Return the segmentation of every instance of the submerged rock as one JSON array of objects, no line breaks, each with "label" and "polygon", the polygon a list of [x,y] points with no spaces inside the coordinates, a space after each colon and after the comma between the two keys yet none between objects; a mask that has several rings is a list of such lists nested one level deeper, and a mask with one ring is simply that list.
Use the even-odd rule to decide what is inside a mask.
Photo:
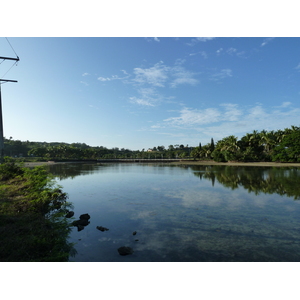
[{"label": "submerged rock", "polygon": [[134,252],[132,248],[124,246],[119,248],[118,249],[119,254],[123,256],[133,254],[133,252]]},{"label": "submerged rock", "polygon": [[73,211],[69,211],[65,216],[66,218],[70,218],[74,216],[74,212]]},{"label": "submerged rock", "polygon": [[81,225],[82,226],[87,226],[90,222],[88,220],[84,219],[79,219],[81,220],[76,220],[72,222],[72,225],[75,226]]},{"label": "submerged rock", "polygon": [[136,235],[138,233],[135,231],[134,230],[133,235]]},{"label": "submerged rock", "polygon": [[79,219],[80,217],[80,220],[89,220],[90,219],[90,215],[88,214],[84,214],[80,215]]},{"label": "submerged rock", "polygon": [[108,231],[109,229],[105,227],[99,226],[95,227],[99,230],[103,232],[104,231]]},{"label": "submerged rock", "polygon": [[84,229],[84,226],[82,225],[78,225],[76,226],[78,230],[78,232]]}]

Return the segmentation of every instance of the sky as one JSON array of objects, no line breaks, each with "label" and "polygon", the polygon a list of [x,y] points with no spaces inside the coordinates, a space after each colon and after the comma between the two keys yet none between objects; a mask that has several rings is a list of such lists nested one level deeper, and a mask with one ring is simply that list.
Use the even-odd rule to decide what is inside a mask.
[{"label": "sky", "polygon": [[85,143],[91,146],[117,147],[135,150],[147,149],[156,146],[182,145],[197,146],[209,143],[212,137],[215,142],[229,135],[240,137],[254,130],[275,130],[287,128],[293,125],[300,126],[300,38],[251,37],[118,37],[24,37],[0,37],[0,56],[13,57],[19,56],[20,60],[15,66],[14,61],[0,60],[0,78],[15,80],[19,82],[1,84],[4,134],[5,138],[34,141],[49,142]]}]

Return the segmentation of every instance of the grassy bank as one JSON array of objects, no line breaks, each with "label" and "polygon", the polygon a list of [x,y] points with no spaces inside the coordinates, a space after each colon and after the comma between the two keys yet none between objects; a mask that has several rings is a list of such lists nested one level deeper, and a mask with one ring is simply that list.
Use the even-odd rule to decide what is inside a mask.
[{"label": "grassy bank", "polygon": [[30,169],[17,164],[12,160],[0,165],[0,234],[1,238],[0,249],[0,261],[22,262],[27,261],[68,261],[69,255],[73,250],[72,245],[66,241],[70,230],[69,221],[65,217],[66,212],[71,208],[71,204],[67,202],[67,194],[63,192],[59,186],[56,186],[50,174],[46,172],[43,167],[37,167]]}]

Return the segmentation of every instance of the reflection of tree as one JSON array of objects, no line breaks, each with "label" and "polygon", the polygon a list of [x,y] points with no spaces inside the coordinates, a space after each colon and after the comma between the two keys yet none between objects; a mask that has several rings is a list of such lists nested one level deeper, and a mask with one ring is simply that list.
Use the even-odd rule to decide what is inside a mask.
[{"label": "reflection of tree", "polygon": [[294,197],[295,200],[300,198],[300,188],[299,184],[300,180],[300,171],[298,168],[286,167],[288,168],[282,167],[278,168],[274,167],[252,167],[230,166],[191,166],[191,168],[194,172],[194,175],[200,177],[200,181],[203,178],[211,180],[214,186],[215,179],[224,186],[228,188],[235,189],[241,187],[245,188],[248,192],[252,192],[257,195],[261,193],[272,194],[276,193],[280,195],[284,195],[290,197]]},{"label": "reflection of tree", "polygon": [[[56,164],[47,166],[47,170],[55,176],[61,180],[69,178],[74,178],[78,176],[87,175],[94,173],[95,171],[99,169],[99,164],[76,163],[75,163],[58,163]],[[104,168],[108,165],[101,165],[101,168]]]}]

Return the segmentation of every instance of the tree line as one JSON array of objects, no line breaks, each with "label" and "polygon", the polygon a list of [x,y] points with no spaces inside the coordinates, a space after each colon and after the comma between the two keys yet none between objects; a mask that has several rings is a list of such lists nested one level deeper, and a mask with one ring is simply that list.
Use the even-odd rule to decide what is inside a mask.
[{"label": "tree line", "polygon": [[56,142],[52,143],[23,141],[4,138],[4,155],[12,157],[34,157],[43,160],[85,160],[129,158],[151,159],[176,158],[184,159],[189,158],[200,160],[213,160],[217,162],[237,161],[246,162],[257,161],[300,162],[300,127],[294,126],[283,130],[271,131],[264,130],[260,131],[255,130],[251,133],[248,133],[240,138],[233,135],[227,136],[215,143],[212,137],[211,142],[203,145],[192,147],[177,144],[166,147],[162,145],[153,147],[152,149],[133,150],[122,148],[107,148],[103,146],[90,146],[84,143],[72,143],[72,144]]},{"label": "tree line", "polygon": [[300,162],[300,127],[295,126],[291,126],[291,128],[285,128],[284,130],[270,131],[263,130],[261,131],[254,130],[252,133],[248,133],[239,139],[233,135],[228,136],[219,141],[215,145],[213,138],[209,144],[202,146],[200,145],[192,150],[191,156],[195,158],[202,158],[212,159],[218,162],[238,161],[243,162],[263,161],[284,162]]}]

